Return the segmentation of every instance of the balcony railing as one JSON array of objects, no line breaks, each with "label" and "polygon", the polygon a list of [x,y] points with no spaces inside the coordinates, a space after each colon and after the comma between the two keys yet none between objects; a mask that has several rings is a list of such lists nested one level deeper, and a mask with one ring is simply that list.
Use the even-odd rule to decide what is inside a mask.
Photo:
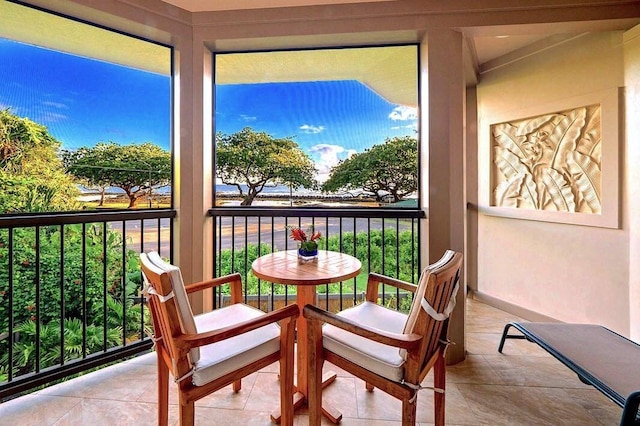
[{"label": "balcony railing", "polygon": [[[251,274],[251,264],[257,257],[275,251],[295,249],[298,245],[289,238],[287,227],[293,226],[320,231],[323,237],[318,248],[346,253],[358,258],[363,264],[361,274],[348,282],[318,286],[319,305],[331,311],[337,311],[353,305],[362,299],[368,272],[375,272],[399,278],[411,282],[416,282],[420,270],[419,241],[422,211],[405,209],[333,208],[313,208],[217,207],[208,212],[214,219],[214,234],[215,272],[217,276],[237,272],[243,276],[245,302],[266,310],[272,310],[295,301],[295,287],[262,282]],[[407,296],[394,289],[390,292],[384,287],[380,295],[381,303],[401,308],[401,301]],[[226,293],[222,291],[214,295],[214,306],[226,304]]]},{"label": "balcony railing", "polygon": [[[141,279],[138,264],[138,252],[156,250],[165,258],[172,259],[172,229],[175,210],[142,210],[131,211],[41,214],[0,217],[0,401],[35,387],[148,350],[152,344],[146,333],[150,331],[149,313],[140,299]],[[251,264],[258,256],[278,250],[295,249],[297,244],[288,238],[287,226],[312,227],[323,234],[320,248],[348,253],[359,258],[363,266],[361,275],[347,282],[318,286],[320,306],[333,311],[344,309],[361,300],[368,272],[378,272],[416,283],[420,269],[419,240],[422,212],[402,209],[252,208],[212,208],[215,276],[238,271],[243,277],[245,301],[266,311],[295,302],[295,287],[262,282],[251,273]],[[380,295],[382,303],[402,309],[404,294],[384,288]],[[224,292],[214,294],[214,306],[229,302]]]},{"label": "balcony railing", "polygon": [[144,210],[144,211],[38,214],[0,217],[0,400],[25,390],[147,350],[151,347],[151,341],[145,333],[150,327],[148,313],[138,293],[141,287],[137,252],[156,249],[165,257],[172,258],[172,220],[175,210]]}]

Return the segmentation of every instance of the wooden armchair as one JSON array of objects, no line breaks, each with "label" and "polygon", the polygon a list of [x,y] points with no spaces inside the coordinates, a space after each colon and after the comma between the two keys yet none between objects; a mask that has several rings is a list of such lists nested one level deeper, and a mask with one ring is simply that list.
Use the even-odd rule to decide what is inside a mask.
[{"label": "wooden armchair", "polygon": [[[171,372],[179,388],[180,425],[194,425],[194,401],[233,383],[233,392],[240,391],[242,378],[276,361],[280,361],[280,405],[283,425],[293,425],[294,332],[296,319],[299,315],[299,308],[293,304],[268,314],[242,303],[242,288],[240,274],[235,274],[185,286],[179,268],[164,262],[156,251],[140,255],[141,265],[153,321],[158,377],[158,425],[166,425],[168,421],[168,379]],[[231,287],[232,305],[196,316],[192,313],[187,294],[228,283]]]},{"label": "wooden armchair", "polygon": [[[427,373],[434,367],[435,425],[444,425],[445,354],[448,343],[448,318],[455,305],[455,297],[458,290],[462,263],[462,254],[448,250],[441,259],[424,270],[417,285],[373,273],[369,276],[365,302],[334,315],[311,305],[304,306],[303,314],[308,321],[309,381],[309,403],[310,425],[320,425],[321,414],[322,368],[325,360],[364,380],[369,391],[376,387],[402,401],[402,425],[412,425],[416,423],[416,407],[417,393]],[[377,305],[379,284],[387,284],[415,293],[409,315]]]}]

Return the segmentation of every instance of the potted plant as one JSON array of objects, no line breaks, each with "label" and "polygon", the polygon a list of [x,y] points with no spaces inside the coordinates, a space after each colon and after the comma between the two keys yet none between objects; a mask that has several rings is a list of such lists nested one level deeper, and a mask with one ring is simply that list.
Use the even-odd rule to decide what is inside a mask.
[{"label": "potted plant", "polygon": [[318,257],[318,242],[321,237],[321,232],[314,232],[313,226],[307,233],[299,227],[289,227],[290,231],[290,238],[293,240],[298,242],[298,256],[303,260],[312,260]]}]

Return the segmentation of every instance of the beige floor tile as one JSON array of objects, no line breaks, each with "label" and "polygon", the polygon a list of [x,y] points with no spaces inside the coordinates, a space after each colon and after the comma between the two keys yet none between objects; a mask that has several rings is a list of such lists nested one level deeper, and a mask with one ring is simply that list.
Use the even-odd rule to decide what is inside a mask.
[{"label": "beige floor tile", "polygon": [[584,409],[563,389],[515,386],[503,386],[468,384],[459,384],[458,388],[481,424],[513,426],[518,425],[576,425],[587,426],[600,424],[597,419]]},{"label": "beige floor tile", "polygon": [[147,389],[150,382],[156,380],[156,366],[144,364],[122,363],[102,369],[42,390],[38,394],[43,395],[101,399],[127,401],[136,401]]},{"label": "beige floor tile", "polygon": [[377,389],[372,392],[367,391],[363,386],[355,386],[358,414],[359,419],[371,419],[391,421],[401,421],[401,402],[393,397]]},{"label": "beige floor tile", "polygon": [[247,402],[244,407],[246,410],[257,411],[265,411],[269,413],[278,408],[280,401],[280,382],[277,374],[273,373],[258,373],[255,381],[248,396]]},{"label": "beige floor tile", "polygon": [[[493,425],[593,425],[600,426],[617,424],[622,410],[598,391],[580,382],[575,374],[535,344],[522,340],[508,340],[502,354],[496,352],[504,324],[521,319],[471,299],[467,305],[467,357],[463,362],[447,367],[446,424],[460,426]],[[157,421],[157,395],[156,358],[153,352],[7,402],[0,404],[0,425],[50,426],[155,425]],[[196,425],[270,425],[270,414],[279,404],[278,363],[273,364],[243,379],[242,390],[235,394],[229,386],[196,402]],[[343,413],[342,426],[392,426],[401,424],[401,402],[381,391],[367,392],[363,381],[328,363],[323,370],[336,372],[339,378],[323,392],[324,401]],[[433,425],[433,391],[426,389],[419,392],[417,416],[420,425]],[[169,424],[178,425],[177,388],[171,379],[169,390]],[[294,421],[299,426],[308,425],[308,411],[306,407],[297,412]],[[432,385],[434,376],[430,373],[423,382],[423,387]],[[330,424],[326,418],[322,425]]]},{"label": "beige floor tile", "polygon": [[[157,408],[155,404],[96,399],[83,399],[80,403],[76,405],[70,410],[59,420],[52,425],[58,426],[97,425],[150,425],[157,424]],[[177,421],[177,410],[174,412],[170,412],[170,423]]]},{"label": "beige floor tile", "polygon": [[364,381],[355,378],[339,376],[335,381],[323,390],[323,404],[328,404],[342,413],[343,417],[355,418],[359,417],[356,393],[358,389],[363,390],[365,389],[365,385]]},{"label": "beige floor tile", "polygon": [[472,355],[493,354],[497,353],[498,347],[500,340],[500,335],[493,333],[468,333],[466,337],[466,348],[467,354]]},{"label": "beige floor tile", "polygon": [[615,425],[619,424],[620,419],[623,409],[606,397],[600,392],[592,387],[589,387],[585,389],[565,389],[566,392],[581,406],[595,417],[603,425]]},{"label": "beige floor tile", "polygon": [[274,426],[270,419],[270,411],[264,411],[236,410],[218,409],[203,407],[196,411],[195,426],[236,426],[240,425],[249,426]]},{"label": "beige floor tile", "polygon": [[516,355],[482,355],[507,385],[530,386],[576,388],[591,388],[579,380],[576,374],[552,357],[536,357]]},{"label": "beige floor tile", "polygon": [[[477,425],[478,421],[456,385],[452,383],[447,383],[445,397],[445,423],[448,425]],[[419,392],[417,411],[417,421],[421,424],[434,424],[434,392],[429,389],[424,389]]]},{"label": "beige floor tile", "polygon": [[467,383],[490,384],[503,384],[505,383],[501,376],[495,371],[490,363],[481,355],[474,355],[468,354],[463,362],[453,365],[447,366],[446,373],[447,381],[453,383]]},{"label": "beige floor tile", "polygon": [[0,423],[8,425],[34,426],[51,425],[76,406],[82,403],[82,398],[63,397],[40,395],[27,395],[16,399],[0,404]]},{"label": "beige floor tile", "polygon": [[[204,406],[242,410],[246,404],[252,389],[258,373],[254,373],[242,379],[241,389],[238,393],[234,393],[231,384],[197,401],[195,406]],[[148,385],[137,400],[141,402],[157,403],[157,382],[154,375],[154,380],[149,382]],[[177,386],[171,377],[169,384],[169,404],[178,405],[178,391]]]},{"label": "beige floor tile", "polygon": [[[247,403],[254,388],[254,385],[261,373],[253,373],[242,379],[241,390],[236,393],[234,392],[231,384],[201,399],[196,402],[196,407],[203,406],[214,408],[231,409],[240,410],[246,407]],[[274,398],[278,398],[277,387],[274,394]],[[276,378],[276,375],[266,374],[268,376]],[[175,393],[177,399],[177,390]]]}]

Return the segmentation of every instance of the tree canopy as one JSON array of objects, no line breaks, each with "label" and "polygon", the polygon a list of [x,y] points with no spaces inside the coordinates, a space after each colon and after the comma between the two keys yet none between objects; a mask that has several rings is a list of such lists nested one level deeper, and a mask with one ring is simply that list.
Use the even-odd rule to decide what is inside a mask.
[{"label": "tree canopy", "polygon": [[375,195],[377,201],[382,201],[387,194],[393,197],[393,202],[397,202],[418,189],[418,146],[416,138],[408,136],[388,139],[382,144],[375,145],[361,153],[356,154],[345,160],[340,161],[331,171],[329,179],[322,184],[322,192],[350,191],[360,189]]},{"label": "tree canopy", "polygon": [[9,109],[0,110],[0,213],[40,212],[73,209],[78,191],[71,177],[66,174],[58,153],[61,144],[50,134],[45,126],[11,113]]},{"label": "tree canopy", "polygon": [[121,145],[111,142],[106,143],[99,143],[92,147],[83,147],[74,151],[64,151],[62,156],[68,171],[76,177],[84,180],[91,187],[103,188],[110,186],[121,188],[129,198],[129,208],[135,207],[140,198],[149,194],[152,190],[166,186],[171,183],[171,154],[160,147],[149,142],[141,144]]},{"label": "tree canopy", "polygon": [[[236,186],[243,198],[241,205],[247,206],[252,204],[255,198],[264,188],[268,184],[281,184],[296,188],[300,187],[313,188],[317,185],[314,179],[315,168],[313,162],[299,147],[297,143],[290,138],[276,139],[264,132],[257,132],[248,127],[229,136],[219,132],[216,136],[216,155],[217,175],[224,184]],[[246,192],[242,185],[246,185]]]}]

